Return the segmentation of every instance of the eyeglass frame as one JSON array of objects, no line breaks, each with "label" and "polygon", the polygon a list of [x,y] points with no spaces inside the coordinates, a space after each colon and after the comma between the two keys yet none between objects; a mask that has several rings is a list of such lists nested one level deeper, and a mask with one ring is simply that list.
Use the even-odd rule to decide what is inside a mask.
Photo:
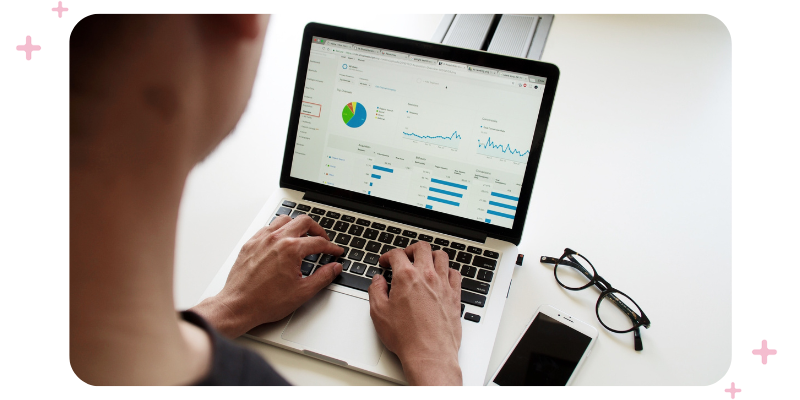
[{"label": "eyeglass frame", "polygon": [[[644,313],[639,305],[628,295],[615,288],[606,280],[599,275],[591,262],[586,257],[575,251],[569,248],[565,248],[564,254],[558,259],[552,257],[542,256],[540,262],[554,264],[554,276],[559,285],[568,290],[575,291],[580,291],[592,286],[596,287],[601,291],[595,308],[597,319],[604,327],[610,331],[621,334],[630,332],[634,332],[634,347],[635,351],[642,351],[643,349],[639,328],[643,326],[646,330],[650,328],[650,320]],[[633,323],[633,327],[622,331],[613,329],[606,325],[599,316],[599,306],[605,296],[624,313],[630,318]],[[557,269],[560,264],[567,265],[579,271],[590,280],[587,284],[581,287],[577,288],[568,287],[558,279]],[[619,293],[632,301],[639,311],[639,315],[633,310],[615,296],[614,293]],[[588,275],[589,273],[572,255],[578,255],[586,261],[592,269],[593,274],[591,278]],[[568,257],[570,261],[564,260]]]}]

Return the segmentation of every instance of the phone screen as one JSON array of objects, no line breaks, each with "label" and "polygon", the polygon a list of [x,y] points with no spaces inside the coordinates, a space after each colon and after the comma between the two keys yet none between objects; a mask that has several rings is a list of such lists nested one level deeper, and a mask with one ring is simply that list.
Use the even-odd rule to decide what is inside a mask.
[{"label": "phone screen", "polygon": [[501,386],[562,386],[566,384],[591,341],[590,337],[544,314],[539,313],[523,336],[494,379],[494,383]]}]

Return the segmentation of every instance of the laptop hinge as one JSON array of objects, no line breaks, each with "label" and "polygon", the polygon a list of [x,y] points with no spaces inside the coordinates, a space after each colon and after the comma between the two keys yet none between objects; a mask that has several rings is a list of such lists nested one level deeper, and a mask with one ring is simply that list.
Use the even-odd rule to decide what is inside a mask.
[{"label": "laptop hinge", "polygon": [[309,191],[304,194],[304,200],[316,202],[371,215],[381,218],[390,220],[431,230],[481,243],[485,243],[487,238],[486,234],[481,232],[461,227],[407,214],[389,209],[338,198]]}]

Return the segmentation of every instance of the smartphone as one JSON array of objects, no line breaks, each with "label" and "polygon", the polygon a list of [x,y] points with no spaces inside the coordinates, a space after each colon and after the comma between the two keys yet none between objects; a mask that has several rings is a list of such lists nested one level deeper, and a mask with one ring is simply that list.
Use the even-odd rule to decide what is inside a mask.
[{"label": "smartphone", "polygon": [[507,355],[496,373],[489,381],[489,386],[561,386],[570,384],[580,367],[588,356],[598,336],[598,332],[594,327],[571,316],[549,305],[541,305],[524,332],[517,341],[512,351]]}]

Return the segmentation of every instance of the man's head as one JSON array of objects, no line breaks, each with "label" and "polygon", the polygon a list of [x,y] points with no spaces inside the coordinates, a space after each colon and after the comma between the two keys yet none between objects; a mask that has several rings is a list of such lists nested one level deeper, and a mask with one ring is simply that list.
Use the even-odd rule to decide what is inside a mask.
[{"label": "man's head", "polygon": [[108,163],[127,166],[175,163],[187,170],[210,153],[235,126],[245,108],[250,95],[261,53],[268,17],[253,15],[95,15],[83,19],[73,30],[70,43],[71,156],[73,169],[85,164],[95,167],[107,167]]}]

